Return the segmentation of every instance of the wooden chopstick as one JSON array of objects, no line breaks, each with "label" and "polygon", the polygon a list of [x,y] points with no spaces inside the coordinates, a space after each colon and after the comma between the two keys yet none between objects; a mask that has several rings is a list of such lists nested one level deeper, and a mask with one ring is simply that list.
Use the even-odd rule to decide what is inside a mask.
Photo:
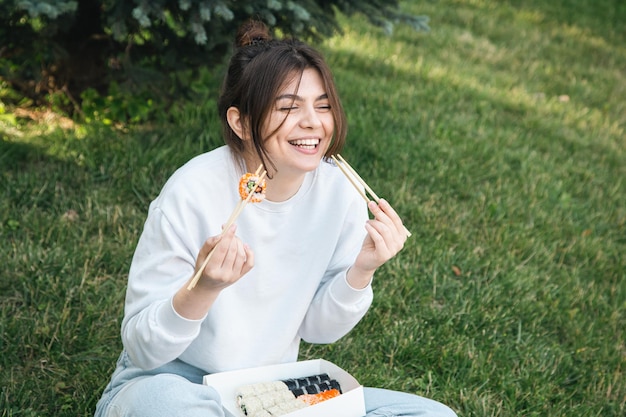
[{"label": "wooden chopstick", "polygon": [[369,199],[365,193],[358,185],[355,181],[353,177],[344,167],[342,163],[341,164],[333,154],[331,157],[335,163],[339,168],[345,176],[351,183],[360,195],[362,196],[366,203],[369,203]]},{"label": "wooden chopstick", "polygon": [[[250,192],[245,200],[240,200],[238,204],[232,213],[226,224],[223,228],[220,234],[220,239],[235,221],[243,210],[244,206],[250,201],[254,194],[254,191]],[[209,253],[192,279],[187,288],[187,290],[191,290],[195,287],[217,246],[217,242],[216,245]],[[261,184],[267,173],[264,170],[259,179],[257,184]],[[262,168],[262,164],[255,173],[256,176],[258,173]]]},{"label": "wooden chopstick", "polygon": [[343,157],[339,154],[337,156],[341,162],[343,162],[349,170],[355,177],[364,187],[377,203],[378,203],[380,199],[373,190],[359,175]]},{"label": "wooden chopstick", "polygon": [[[350,165],[341,155],[337,154],[336,158],[333,154],[331,157],[332,159],[346,177],[367,203],[371,200],[368,198],[366,193],[360,188],[357,182],[363,186],[367,192],[371,195],[372,199],[378,203],[380,199],[373,190]],[[406,233],[408,237],[412,236],[411,232],[404,226],[403,226]]]}]

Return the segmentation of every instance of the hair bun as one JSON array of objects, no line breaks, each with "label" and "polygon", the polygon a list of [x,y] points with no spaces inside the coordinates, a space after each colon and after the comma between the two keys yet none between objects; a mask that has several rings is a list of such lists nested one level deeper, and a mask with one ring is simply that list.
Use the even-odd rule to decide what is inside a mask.
[{"label": "hair bun", "polygon": [[263,22],[256,20],[247,20],[239,29],[236,38],[236,47],[244,47],[252,44],[271,40],[272,38],[269,33],[269,29]]}]

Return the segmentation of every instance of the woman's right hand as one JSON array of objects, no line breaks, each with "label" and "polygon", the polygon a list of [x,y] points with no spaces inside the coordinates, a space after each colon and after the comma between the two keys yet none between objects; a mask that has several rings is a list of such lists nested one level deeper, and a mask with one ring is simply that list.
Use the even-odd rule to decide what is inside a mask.
[{"label": "woman's right hand", "polygon": [[210,259],[203,271],[200,279],[194,289],[209,291],[219,291],[233,284],[251,270],[254,264],[254,255],[251,249],[246,245],[235,235],[236,229],[236,225],[231,225],[225,233],[209,238],[204,244],[200,250],[196,262],[196,266],[193,275],[195,275],[204,262],[207,256],[213,251]]},{"label": "woman's right hand", "polygon": [[196,275],[210,252],[214,250],[195,287],[190,290],[187,288],[192,278],[187,281],[176,293],[173,300],[173,307],[179,315],[191,320],[195,320],[203,318],[211,307],[221,290],[233,284],[251,270],[254,264],[254,255],[251,249],[246,245],[235,235],[236,226],[232,225],[225,233],[209,238],[202,246],[197,257],[195,270],[191,277]]}]

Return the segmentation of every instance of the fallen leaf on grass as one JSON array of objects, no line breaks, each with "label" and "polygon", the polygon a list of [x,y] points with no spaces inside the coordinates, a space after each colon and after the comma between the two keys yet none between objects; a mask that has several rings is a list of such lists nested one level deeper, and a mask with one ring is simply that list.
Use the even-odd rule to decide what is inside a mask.
[{"label": "fallen leaf on grass", "polygon": [[63,214],[62,219],[68,221],[72,222],[77,220],[79,219],[79,215],[78,214],[75,210],[71,209],[70,209]]}]

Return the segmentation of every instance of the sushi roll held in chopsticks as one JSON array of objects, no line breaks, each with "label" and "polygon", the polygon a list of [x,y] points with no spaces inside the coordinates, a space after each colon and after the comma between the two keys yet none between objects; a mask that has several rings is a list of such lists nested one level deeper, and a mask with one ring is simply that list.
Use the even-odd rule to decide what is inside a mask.
[{"label": "sushi roll held in chopsticks", "polygon": [[251,192],[253,194],[249,201],[252,203],[256,203],[260,202],[265,199],[266,184],[265,180],[258,175],[254,173],[245,173],[241,178],[239,184],[239,193],[242,200],[247,200]]}]

